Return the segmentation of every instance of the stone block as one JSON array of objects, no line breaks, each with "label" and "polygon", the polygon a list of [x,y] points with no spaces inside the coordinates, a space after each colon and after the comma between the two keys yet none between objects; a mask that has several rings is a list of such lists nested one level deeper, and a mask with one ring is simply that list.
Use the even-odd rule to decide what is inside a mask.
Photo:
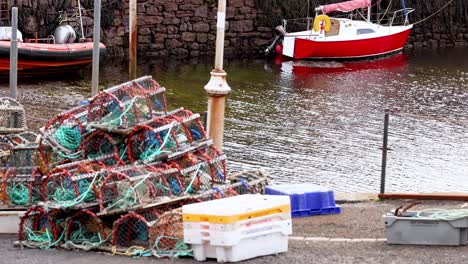
[{"label": "stone block", "polygon": [[209,24],[201,22],[198,22],[193,25],[193,31],[196,32],[208,32],[210,31],[210,27]]},{"label": "stone block", "polygon": [[208,7],[206,6],[201,6],[194,9],[194,14],[195,16],[203,18],[207,18],[208,16]]},{"label": "stone block", "polygon": [[244,4],[243,0],[228,0],[227,5],[227,6],[234,7],[243,7],[244,5]]},{"label": "stone block", "polygon": [[253,30],[253,21],[251,20],[241,20],[239,21],[233,21],[231,24],[231,31],[238,32],[248,32]]},{"label": "stone block", "polygon": [[165,47],[168,49],[173,49],[178,48],[183,46],[183,43],[180,41],[176,39],[166,39],[165,42]]},{"label": "stone block", "polygon": [[164,6],[164,10],[168,12],[173,11],[179,10],[178,9],[178,5],[177,3],[167,2],[162,6]]},{"label": "stone block", "polygon": [[157,7],[153,6],[148,6],[150,7],[147,7],[146,11],[146,15],[159,15],[159,11]]},{"label": "stone block", "polygon": [[138,34],[141,35],[150,35],[151,33],[151,29],[147,27],[143,27],[138,29]]},{"label": "stone block", "polygon": [[187,42],[191,42],[195,41],[196,37],[195,33],[189,32],[183,32],[182,35],[182,40]]},{"label": "stone block", "polygon": [[151,36],[138,36],[138,43],[142,43],[147,44],[153,43],[152,42]]},{"label": "stone block", "polygon": [[208,39],[208,34],[206,33],[197,33],[196,36],[196,41],[200,43],[206,43]]}]

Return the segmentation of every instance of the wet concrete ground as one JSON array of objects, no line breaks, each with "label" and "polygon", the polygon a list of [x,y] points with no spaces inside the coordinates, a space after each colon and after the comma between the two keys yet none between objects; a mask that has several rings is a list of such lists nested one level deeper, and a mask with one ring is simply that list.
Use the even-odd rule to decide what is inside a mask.
[{"label": "wet concrete ground", "polygon": [[[384,242],[316,242],[305,239],[301,241],[289,240],[289,252],[275,256],[269,256],[257,258],[244,262],[246,263],[346,263],[465,263],[468,256],[468,247],[416,246],[389,245]],[[360,238],[384,238],[384,226],[381,218],[384,213],[401,205],[407,204],[407,201],[387,201],[383,202],[370,202],[348,203],[342,205],[343,212],[338,215],[319,216],[293,219],[293,236],[298,237]],[[12,244],[16,237],[12,235],[0,235],[0,263],[38,264],[61,263],[73,264],[92,263],[99,264],[110,263],[114,264],[127,263],[197,263],[192,259],[181,259],[173,261],[165,259],[159,260],[152,258],[142,258],[136,259],[119,256],[111,256],[106,253],[69,251],[54,249],[46,251],[13,248]],[[461,202],[423,202],[423,206],[418,204],[417,209],[431,208],[459,208],[465,203]]]}]

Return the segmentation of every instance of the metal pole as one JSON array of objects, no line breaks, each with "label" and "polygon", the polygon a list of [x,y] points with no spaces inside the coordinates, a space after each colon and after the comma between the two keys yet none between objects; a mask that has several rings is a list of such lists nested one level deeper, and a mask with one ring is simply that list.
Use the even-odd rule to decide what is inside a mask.
[{"label": "metal pole", "polygon": [[100,28],[101,6],[101,0],[94,0],[94,17],[93,40],[93,52],[92,75],[92,86],[91,95],[93,96],[97,94],[99,90],[99,62],[100,56],[99,52],[100,38]]},{"label": "metal pole", "polygon": [[371,9],[372,5],[369,5],[367,12],[367,22],[371,22]]},{"label": "metal pole", "polygon": [[17,98],[17,73],[18,51],[17,31],[18,25],[18,8],[13,6],[12,11],[12,18],[11,24],[12,26],[10,46],[10,77],[9,81],[10,87],[10,97],[16,100]]},{"label": "metal pole", "polygon": [[221,151],[223,146],[224,122],[224,116],[226,96],[230,91],[231,89],[228,85],[226,79],[227,74],[223,69],[223,60],[224,44],[225,26],[226,0],[218,0],[217,27],[216,48],[215,63],[215,68],[211,72],[211,78],[207,85],[204,87],[209,96],[208,105],[208,115],[207,130],[208,134],[213,140],[215,146]]},{"label": "metal pole", "polygon": [[129,36],[129,75],[130,79],[136,79],[137,77],[137,0],[130,0],[129,5],[129,27],[130,31]]},{"label": "metal pole", "polygon": [[78,0],[78,7],[79,11],[80,21],[81,35],[82,33],[81,39],[85,39],[84,31],[83,26],[82,14],[80,1],[82,0]]},{"label": "metal pole", "polygon": [[388,143],[388,136],[389,116],[390,112],[389,109],[385,109],[384,126],[383,144],[382,151],[382,160],[381,175],[381,179],[380,194],[384,194],[385,192],[385,183],[386,171],[387,155],[388,147],[387,149]]}]

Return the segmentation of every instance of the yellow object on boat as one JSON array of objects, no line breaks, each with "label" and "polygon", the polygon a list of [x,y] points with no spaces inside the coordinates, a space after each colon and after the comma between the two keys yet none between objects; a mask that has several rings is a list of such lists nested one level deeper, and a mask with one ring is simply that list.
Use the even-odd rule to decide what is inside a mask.
[{"label": "yellow object on boat", "polygon": [[320,15],[316,17],[315,16],[314,23],[314,31],[319,32],[321,28],[321,24],[323,21],[324,25],[324,31],[327,32],[331,29],[331,21],[329,16],[325,15]]}]

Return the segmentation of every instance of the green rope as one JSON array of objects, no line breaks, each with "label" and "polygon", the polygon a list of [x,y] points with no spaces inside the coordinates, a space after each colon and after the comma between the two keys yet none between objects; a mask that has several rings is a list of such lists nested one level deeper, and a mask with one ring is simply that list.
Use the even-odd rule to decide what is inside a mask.
[{"label": "green rope", "polygon": [[185,194],[186,194],[191,191],[192,186],[194,182],[197,177],[196,177],[198,173],[202,166],[202,164],[201,164],[197,166],[197,169],[194,174],[189,184],[184,193]]},{"label": "green rope", "polygon": [[140,159],[144,161],[144,163],[150,162],[154,161],[155,157],[160,155],[164,153],[169,151],[162,151],[162,150],[167,144],[171,133],[170,133],[173,127],[176,122],[172,122],[170,127],[165,136],[163,140],[163,142],[157,149],[153,149],[156,144],[149,145],[146,150],[140,155]]},{"label": "green rope", "polygon": [[59,143],[66,148],[72,150],[77,150],[80,145],[82,136],[80,132],[73,128],[65,126],[61,126],[55,131],[54,135]]},{"label": "green rope", "polygon": [[[190,246],[184,243],[183,239],[175,237],[165,236],[163,235],[158,237],[155,241],[153,248],[154,248],[153,254],[157,257],[163,256],[167,256],[168,255],[175,259],[176,258],[183,256],[193,256],[193,251]],[[161,239],[168,239],[175,240],[179,241],[177,242],[172,250],[161,250],[158,245]]]},{"label": "green rope", "polygon": [[28,234],[28,241],[39,243],[40,243],[39,248],[42,249],[49,249],[54,246],[62,240],[65,234],[65,230],[64,230],[59,238],[55,241],[53,241],[53,238],[48,228],[45,229],[45,232],[41,231],[34,231],[28,228],[24,228]]},{"label": "green rope", "polygon": [[13,203],[15,205],[28,205],[29,203],[29,195],[30,193],[28,188],[23,185],[25,184],[19,183],[14,183],[12,187],[13,188],[7,188],[6,190],[9,201]]},{"label": "green rope", "polygon": [[133,106],[137,97],[133,97],[128,106],[124,110],[120,115],[118,112],[113,112],[106,118],[101,121],[101,125],[108,126],[109,130],[112,130],[123,125],[123,118]]}]

